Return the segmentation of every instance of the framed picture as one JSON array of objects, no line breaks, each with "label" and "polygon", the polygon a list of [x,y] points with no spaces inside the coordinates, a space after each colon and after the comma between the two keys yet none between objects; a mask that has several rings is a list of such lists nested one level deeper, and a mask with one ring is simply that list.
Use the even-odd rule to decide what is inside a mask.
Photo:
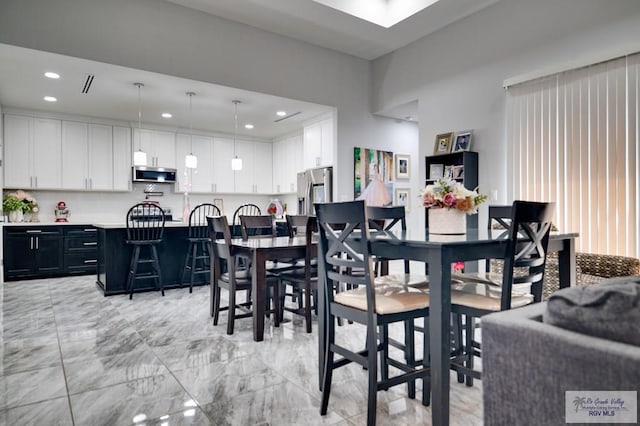
[{"label": "framed picture", "polygon": [[442,178],[444,174],[444,165],[442,164],[431,164],[430,166],[429,175],[429,179],[432,180],[436,180]]},{"label": "framed picture", "polygon": [[454,177],[453,173],[454,166],[452,165],[446,165],[448,166],[444,166],[444,178],[447,179],[453,179]]},{"label": "framed picture", "polygon": [[455,165],[457,166],[453,166],[452,174],[452,178],[457,179],[463,179],[464,177],[464,166],[462,165]]},{"label": "framed picture", "polygon": [[445,154],[451,152],[451,147],[453,136],[453,132],[448,132],[450,133],[445,133],[437,135],[436,137],[434,149],[434,154]]},{"label": "framed picture", "polygon": [[406,155],[396,154],[395,159],[395,165],[396,179],[410,179],[410,155]]},{"label": "framed picture", "polygon": [[409,211],[410,207],[410,188],[395,188],[394,205],[401,206],[405,206],[405,210]]},{"label": "framed picture", "polygon": [[453,147],[452,152],[466,151],[470,150],[472,135],[472,131],[465,131],[463,132],[456,133],[455,140]]},{"label": "framed picture", "polygon": [[354,199],[361,199],[365,201],[368,206],[383,206],[393,203],[394,158],[393,152],[377,150],[360,147],[354,147]]}]

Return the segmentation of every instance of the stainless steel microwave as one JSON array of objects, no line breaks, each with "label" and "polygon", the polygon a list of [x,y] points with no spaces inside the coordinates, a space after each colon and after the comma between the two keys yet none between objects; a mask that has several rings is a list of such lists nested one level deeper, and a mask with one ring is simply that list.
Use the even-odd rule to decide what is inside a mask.
[{"label": "stainless steel microwave", "polygon": [[137,166],[132,166],[132,178],[133,182],[142,182],[165,183],[176,183],[176,174],[177,170],[172,168]]}]

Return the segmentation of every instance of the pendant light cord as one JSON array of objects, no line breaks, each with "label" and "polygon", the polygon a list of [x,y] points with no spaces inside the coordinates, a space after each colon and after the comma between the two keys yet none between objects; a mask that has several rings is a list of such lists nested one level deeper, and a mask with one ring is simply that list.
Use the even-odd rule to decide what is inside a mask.
[{"label": "pendant light cord", "polygon": [[141,83],[134,83],[135,86],[137,86],[138,92],[138,120],[139,140],[139,149],[141,152],[141,140],[142,136],[141,131],[141,88],[145,85]]},{"label": "pendant light cord", "polygon": [[235,122],[234,137],[233,141],[234,145],[234,158],[237,158],[237,154],[236,143],[238,127],[238,114],[237,116],[238,104],[241,102],[238,100],[234,100],[233,102],[235,106],[235,110],[234,121]]},{"label": "pendant light cord", "polygon": [[192,98],[195,93],[193,92],[186,92],[189,97],[189,106],[190,126],[190,155],[193,155],[193,126],[192,105]]}]

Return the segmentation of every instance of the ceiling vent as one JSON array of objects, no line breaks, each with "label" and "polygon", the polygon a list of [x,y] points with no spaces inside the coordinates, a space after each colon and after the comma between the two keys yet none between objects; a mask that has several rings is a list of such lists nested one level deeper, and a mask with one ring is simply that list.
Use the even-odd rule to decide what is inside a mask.
[{"label": "ceiling vent", "polygon": [[301,111],[300,111],[288,115],[284,117],[274,120],[275,123],[280,122],[284,120],[288,119],[297,115],[301,114]]},{"label": "ceiling vent", "polygon": [[87,74],[86,77],[82,91],[83,94],[87,94],[88,93],[90,89],[95,76],[90,74]]}]

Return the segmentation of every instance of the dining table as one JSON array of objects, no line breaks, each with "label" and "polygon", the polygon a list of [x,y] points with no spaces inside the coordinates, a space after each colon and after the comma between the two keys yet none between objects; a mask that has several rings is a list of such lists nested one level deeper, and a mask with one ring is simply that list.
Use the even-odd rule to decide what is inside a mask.
[{"label": "dining table", "polygon": [[[426,263],[429,282],[430,306],[429,323],[430,364],[431,370],[430,382],[431,390],[431,416],[433,425],[449,425],[450,362],[451,266],[453,262],[465,262],[504,257],[507,239],[492,239],[486,229],[471,229],[464,235],[449,235],[429,234],[428,229],[421,235],[411,234],[407,231],[370,231],[371,254],[387,259],[404,259]],[[548,252],[557,252],[559,261],[559,279],[560,287],[567,287],[575,284],[576,278],[575,241],[579,234],[552,232],[549,239]],[[321,387],[324,361],[325,337],[325,321],[323,321],[325,308],[324,286],[319,281],[318,289],[319,383]],[[323,262],[319,262],[319,277],[324,277]]]},{"label": "dining table", "polygon": [[[430,300],[429,332],[431,375],[430,379],[431,393],[431,412],[433,425],[449,425],[450,363],[451,265],[455,262],[468,262],[491,258],[503,257],[506,249],[507,239],[492,239],[486,229],[471,229],[464,235],[448,235],[430,234],[427,229],[422,236],[408,231],[370,231],[371,254],[388,260],[405,259],[424,263],[428,272]],[[236,237],[230,241],[237,252],[252,259],[253,341],[262,341],[264,337],[264,323],[267,292],[267,261],[304,257],[307,245],[305,236],[253,238],[245,240]],[[574,285],[576,278],[575,243],[578,233],[551,232],[549,241],[548,252],[558,252],[560,288]],[[318,284],[318,316],[319,384],[321,384],[324,364],[324,349],[326,344],[325,325],[325,308],[324,285]],[[323,277],[323,262],[319,262],[319,276]],[[215,243],[223,244],[225,240],[216,240]]]},{"label": "dining table", "polygon": [[[252,297],[253,341],[262,341],[264,337],[265,314],[267,297],[267,262],[288,259],[297,259],[305,257],[307,245],[305,235],[300,236],[260,237],[246,239],[238,238],[231,238],[231,246],[237,254],[251,259],[252,271]],[[215,240],[215,244],[225,244],[225,240]]]}]

